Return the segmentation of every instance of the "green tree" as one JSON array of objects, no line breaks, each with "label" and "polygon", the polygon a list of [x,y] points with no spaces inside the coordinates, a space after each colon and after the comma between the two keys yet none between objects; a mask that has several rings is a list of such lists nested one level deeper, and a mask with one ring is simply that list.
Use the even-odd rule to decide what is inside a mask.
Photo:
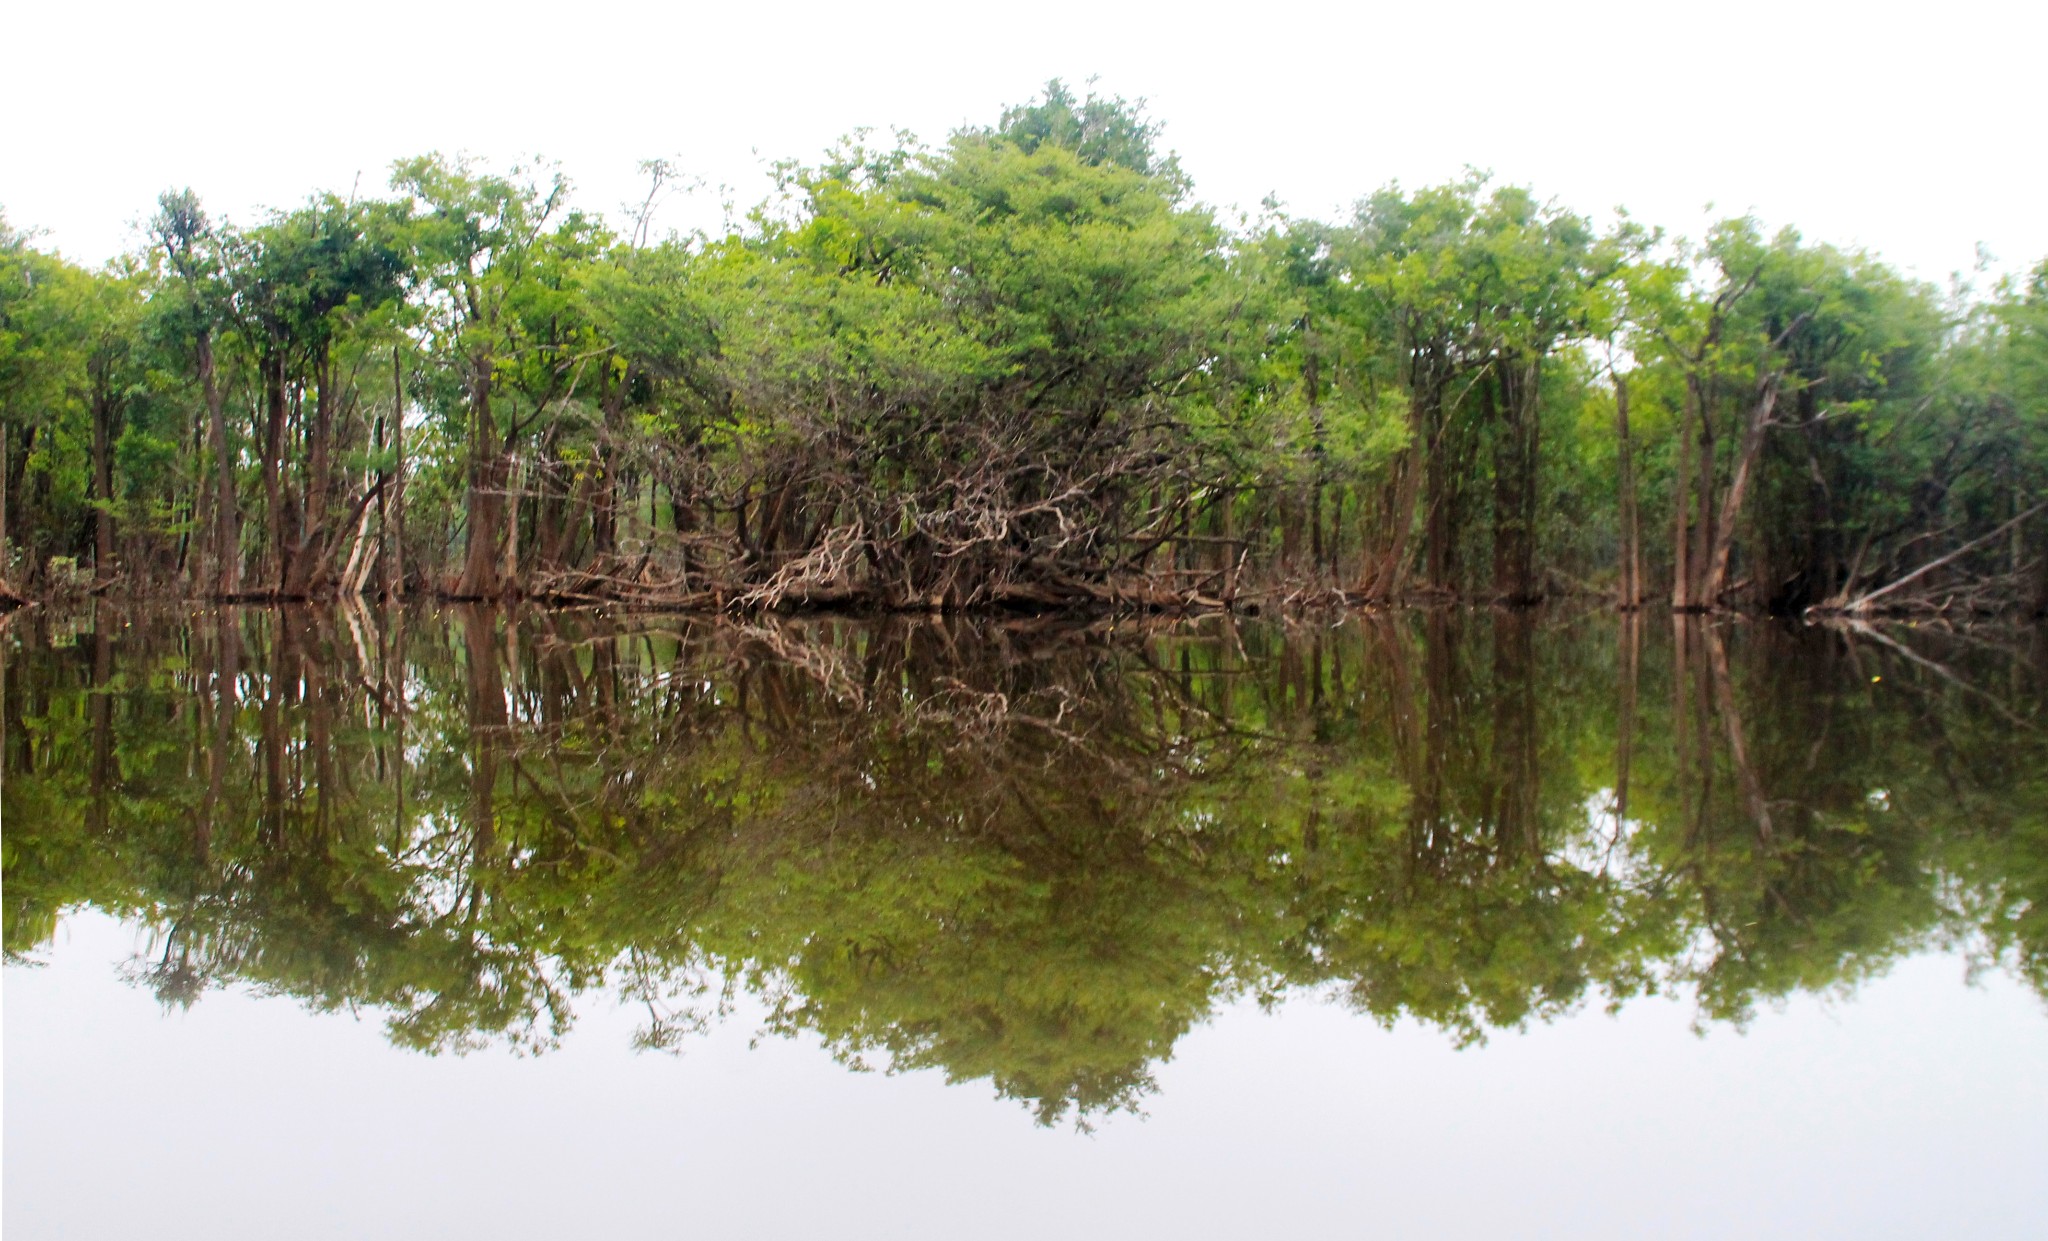
[{"label": "green tree", "polygon": [[516,168],[507,176],[481,172],[466,162],[429,154],[395,164],[392,184],[409,203],[417,267],[428,293],[428,324],[438,350],[459,384],[465,483],[463,515],[467,525],[463,567],[451,593],[463,598],[495,598],[517,588],[505,569],[511,531],[508,502],[513,456],[543,411],[497,400],[499,368],[515,361],[527,347],[530,323],[517,312],[546,253],[557,244],[577,245],[594,223],[567,206],[568,182],[556,170]]}]

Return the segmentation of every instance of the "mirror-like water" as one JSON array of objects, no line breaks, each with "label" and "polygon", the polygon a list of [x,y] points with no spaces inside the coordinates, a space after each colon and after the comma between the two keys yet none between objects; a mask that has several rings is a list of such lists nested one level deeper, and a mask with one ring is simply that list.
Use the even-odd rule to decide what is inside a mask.
[{"label": "mirror-like water", "polygon": [[[580,614],[234,612],[178,617],[107,610],[75,625],[18,617],[3,635],[8,1235],[43,1235],[69,1212],[161,1232],[146,1195],[79,1197],[117,1148],[197,1195],[222,1176],[319,1195],[309,1167],[353,1167],[362,1153],[305,1155],[310,1115],[352,1134],[366,1099],[443,1101],[476,1124],[447,1131],[452,1148],[519,1130],[502,1099],[531,1092],[529,1153],[569,1179],[599,1175],[567,1151],[629,1146],[608,1165],[630,1183],[594,1206],[582,1190],[531,1185],[492,1236],[633,1227],[682,1236],[736,1202],[833,1183],[876,1160],[831,1228],[844,1235],[1008,1234],[974,1207],[1029,1180],[1041,1206],[1071,1200],[1106,1235],[1148,1234],[1241,1167],[1246,1191],[1293,1196],[1253,1216],[1198,1210],[1170,1230],[1192,1236],[1283,1222],[1361,1230],[1371,1214],[1347,1202],[1365,1168],[1424,1163],[1368,1194],[1390,1228],[1633,1234],[1614,1173],[1659,1200],[1733,1157],[1735,1215],[1667,1210],[1655,1233],[1852,1220],[1839,1195],[1894,1162],[1973,1193],[1966,1202],[1897,1170],[1871,1181],[1877,1233],[1913,1219],[1948,1235],[2006,1235],[2044,1201],[2048,965],[2048,645],[2040,632],[1790,629],[1754,624],[1445,612],[1314,625],[817,619],[750,623]],[[772,1169],[733,1170],[683,1114],[650,1124],[646,1103],[681,1089],[678,1107],[778,1149]],[[285,1136],[223,1166],[163,1136],[168,1109],[224,1152],[257,1130]],[[447,1202],[406,1163],[384,1169],[395,1207],[427,1220]],[[1559,1164],[1573,1194],[1517,1189],[1523,1207],[1489,1223],[1492,1198]],[[645,1189],[648,1157],[689,1187],[694,1213]],[[716,1235],[799,1235],[799,1212],[720,1228]],[[284,1093],[243,1088],[289,1064]],[[383,1217],[338,1210],[335,1236]]]}]

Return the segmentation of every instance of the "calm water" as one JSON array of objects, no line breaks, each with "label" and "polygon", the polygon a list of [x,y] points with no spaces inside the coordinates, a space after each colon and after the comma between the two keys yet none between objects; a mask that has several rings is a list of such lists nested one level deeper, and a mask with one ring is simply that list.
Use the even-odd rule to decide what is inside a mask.
[{"label": "calm water", "polygon": [[2014,1237],[2048,1221],[2048,648],[2041,630],[1968,632],[1442,613],[1305,625],[806,620],[749,624],[569,613],[115,612],[66,622],[17,616],[0,635],[4,657],[5,1229],[8,1237],[836,1237],[1328,1235]]}]

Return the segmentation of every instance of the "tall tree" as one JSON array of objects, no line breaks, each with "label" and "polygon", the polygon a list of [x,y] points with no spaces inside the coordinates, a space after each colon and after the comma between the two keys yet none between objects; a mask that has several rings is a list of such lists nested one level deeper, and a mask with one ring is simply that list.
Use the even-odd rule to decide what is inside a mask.
[{"label": "tall tree", "polygon": [[502,569],[510,531],[507,516],[513,452],[539,415],[535,409],[503,409],[497,398],[498,370],[526,346],[526,324],[516,311],[516,301],[531,292],[532,273],[555,236],[578,236],[589,228],[588,218],[567,209],[568,182],[557,170],[516,168],[507,176],[478,172],[469,162],[430,155],[398,162],[392,183],[410,202],[418,267],[428,293],[429,326],[438,348],[460,373],[466,484],[464,511],[467,527],[463,566],[451,593],[469,599],[498,598],[518,588]]},{"label": "tall tree", "polygon": [[210,594],[229,599],[241,594],[242,557],[234,455],[228,436],[224,403],[215,350],[215,336],[225,314],[225,292],[221,286],[217,242],[196,195],[189,189],[161,194],[151,229],[173,275],[167,312],[191,350],[191,367],[201,390],[214,480]]}]

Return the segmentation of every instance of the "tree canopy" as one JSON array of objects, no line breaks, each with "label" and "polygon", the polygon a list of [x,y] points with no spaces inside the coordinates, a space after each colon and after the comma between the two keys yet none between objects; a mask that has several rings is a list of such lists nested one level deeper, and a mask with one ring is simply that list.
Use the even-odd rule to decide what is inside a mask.
[{"label": "tree canopy", "polygon": [[815,160],[776,164],[777,193],[720,236],[653,237],[577,208],[569,182],[543,160],[498,170],[436,153],[395,162],[387,198],[323,195],[249,223],[212,219],[190,189],[163,195],[145,247],[98,271],[79,268],[0,225],[0,577],[8,593],[112,592],[276,601],[366,595],[611,601],[678,607],[1257,607],[1462,600],[1519,606],[1574,593],[1693,610],[2013,612],[2048,606],[2048,430],[2044,430],[2043,267],[1990,288],[1937,290],[1860,253],[1735,217],[1688,241],[1618,215],[1607,224],[1477,171],[1442,186],[1370,188],[1342,220],[1296,219],[1275,205],[1234,226],[1203,204],[1143,104],[1053,82],[1038,97],[933,145],[859,133]]}]

